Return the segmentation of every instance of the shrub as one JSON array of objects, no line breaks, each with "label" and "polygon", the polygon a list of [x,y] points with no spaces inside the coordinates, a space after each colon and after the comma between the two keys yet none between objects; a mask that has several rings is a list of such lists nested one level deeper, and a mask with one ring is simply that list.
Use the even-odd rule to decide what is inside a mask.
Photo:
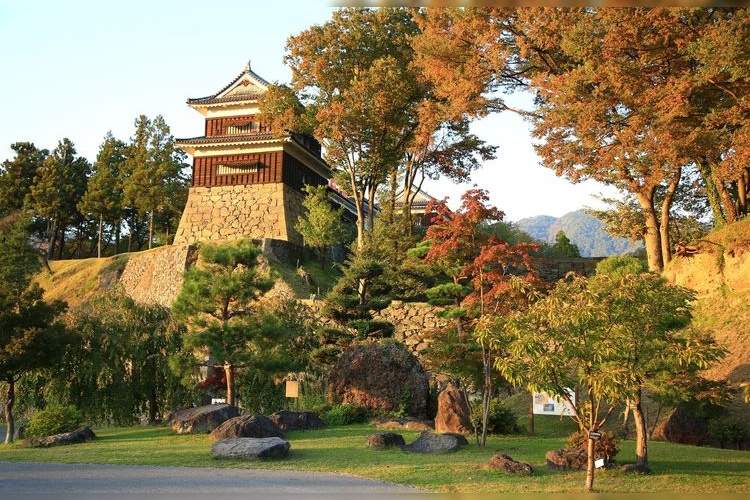
[{"label": "shrub", "polygon": [[30,438],[43,437],[73,431],[80,427],[82,420],[81,412],[72,405],[66,406],[50,406],[44,410],[38,412],[32,416],[26,431],[26,436]]},{"label": "shrub", "polygon": [[[606,431],[600,431],[602,435],[601,439],[594,441],[594,454],[596,459],[604,459],[607,464],[611,463],[619,451],[617,440],[614,433]],[[567,448],[588,451],[588,433],[584,431],[577,431],[569,436]]]},{"label": "shrub", "polygon": [[747,425],[743,419],[733,416],[710,420],[708,426],[708,432],[710,437],[717,441],[722,449],[728,444],[734,444],[739,449],[742,442],[748,439],[750,433]]},{"label": "shrub", "polygon": [[[489,434],[513,434],[523,432],[523,429],[518,423],[515,413],[500,399],[491,399],[490,404],[487,429]],[[471,418],[472,423],[477,430],[481,433],[482,423],[482,404],[475,404],[472,409]]]},{"label": "shrub", "polygon": [[365,408],[359,406],[353,403],[349,403],[345,404],[336,404],[331,407],[323,417],[323,420],[330,426],[348,425],[349,424],[365,422],[369,416],[369,411]]}]

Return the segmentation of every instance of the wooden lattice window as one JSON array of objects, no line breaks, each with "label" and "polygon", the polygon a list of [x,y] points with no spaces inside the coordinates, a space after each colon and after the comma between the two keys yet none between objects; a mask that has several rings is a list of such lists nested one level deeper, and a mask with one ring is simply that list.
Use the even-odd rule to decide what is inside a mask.
[{"label": "wooden lattice window", "polygon": [[262,165],[259,161],[230,161],[226,162],[221,162],[216,165],[216,174],[218,175],[241,174],[254,173],[259,171]]},{"label": "wooden lattice window", "polygon": [[239,120],[228,123],[225,132],[226,135],[237,135],[250,134],[259,131],[260,123],[250,120]]}]

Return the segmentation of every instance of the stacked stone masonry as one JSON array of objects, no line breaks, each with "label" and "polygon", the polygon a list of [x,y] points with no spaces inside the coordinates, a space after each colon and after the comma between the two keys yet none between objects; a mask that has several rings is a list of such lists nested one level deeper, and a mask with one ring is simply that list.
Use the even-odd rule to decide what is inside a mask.
[{"label": "stacked stone masonry", "polygon": [[301,238],[294,228],[296,221],[303,213],[303,194],[283,184],[275,183],[241,186],[196,187],[190,188],[188,199],[174,241],[175,245],[192,244],[198,242],[227,241],[243,238],[257,239],[270,238],[301,244]]},{"label": "stacked stone masonry", "polygon": [[188,245],[172,245],[130,255],[119,282],[127,294],[137,302],[149,304],[156,303],[170,308],[179,293],[183,282],[183,274],[187,266],[193,259],[195,247]]},{"label": "stacked stone masonry", "polygon": [[[448,325],[448,320],[437,315],[443,309],[424,303],[417,303],[394,301],[388,307],[374,314],[374,320],[391,322],[395,326],[394,338],[404,343],[409,350],[421,360],[420,352],[429,346],[431,333]],[[322,300],[299,300],[311,311],[311,316],[323,325],[329,327],[341,327],[330,319],[321,316],[320,312],[324,304]]]}]

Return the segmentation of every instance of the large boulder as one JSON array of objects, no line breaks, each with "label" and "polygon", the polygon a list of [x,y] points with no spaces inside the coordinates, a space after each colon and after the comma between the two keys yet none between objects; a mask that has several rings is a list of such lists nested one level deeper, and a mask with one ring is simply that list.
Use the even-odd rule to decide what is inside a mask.
[{"label": "large boulder", "polygon": [[533,474],[533,469],[531,465],[517,461],[505,454],[497,453],[490,459],[489,466],[490,468],[512,474],[530,475]]},{"label": "large boulder", "polygon": [[430,420],[417,419],[412,417],[406,417],[402,418],[376,418],[371,420],[370,423],[379,429],[396,429],[417,430],[421,431],[428,430],[434,430],[434,421]]},{"label": "large boulder", "polygon": [[400,450],[413,453],[422,453],[429,454],[455,452],[460,449],[461,445],[460,441],[456,436],[447,434],[438,434],[428,431],[423,431],[415,441],[406,445],[400,446]]},{"label": "large boulder", "polygon": [[385,413],[403,410],[409,415],[420,418],[426,418],[428,397],[428,376],[418,359],[401,344],[395,343],[380,344],[371,343],[352,346],[343,353],[331,371],[328,392],[329,399],[336,403],[352,403],[369,409],[377,413]]},{"label": "large boulder", "polygon": [[454,384],[450,383],[439,393],[437,414],[435,418],[435,428],[436,432],[445,433],[454,433],[466,435],[472,434],[473,430],[473,426],[471,422],[471,412],[463,394]]},{"label": "large boulder", "polygon": [[215,404],[197,407],[175,410],[171,417],[171,426],[178,434],[197,433],[208,433],[212,431],[228,419],[239,416],[240,413],[238,408],[234,406],[226,404]]},{"label": "large boulder", "polygon": [[587,468],[587,460],[588,456],[587,451],[579,449],[559,449],[548,451],[545,456],[547,465],[550,470],[556,470],[560,471],[572,469],[578,470]]},{"label": "large boulder", "polygon": [[661,421],[655,426],[652,439],[684,444],[699,446],[705,444],[708,439],[708,425],[706,419],[700,417],[689,404],[680,404],[668,417]]},{"label": "large boulder", "polygon": [[299,430],[310,430],[327,428],[327,424],[316,414],[312,412],[299,412],[286,410],[282,410],[274,413],[268,417],[283,432]]},{"label": "large boulder", "polygon": [[398,446],[405,445],[405,441],[402,435],[400,434],[389,432],[382,432],[378,433],[372,434],[367,438],[367,446],[372,448],[383,449]]},{"label": "large boulder", "polygon": [[278,437],[284,439],[285,435],[273,421],[266,416],[262,415],[244,415],[228,419],[217,427],[210,433],[210,437],[214,439],[218,439],[246,437],[255,438]]},{"label": "large boulder", "polygon": [[23,445],[30,447],[47,447],[72,444],[86,442],[95,438],[95,433],[88,427],[82,427],[74,431],[38,438],[27,439],[23,441]]},{"label": "large boulder", "polygon": [[228,438],[215,442],[212,446],[212,456],[215,458],[222,458],[252,460],[266,459],[271,458],[282,458],[286,456],[290,448],[289,442],[277,437],[269,437],[267,438]]}]

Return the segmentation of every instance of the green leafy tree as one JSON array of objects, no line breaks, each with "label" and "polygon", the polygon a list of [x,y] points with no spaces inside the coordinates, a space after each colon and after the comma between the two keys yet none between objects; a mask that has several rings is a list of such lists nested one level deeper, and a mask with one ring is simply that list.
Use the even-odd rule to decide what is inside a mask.
[{"label": "green leafy tree", "polygon": [[[111,132],[108,132],[100,148],[91,176],[88,180],[86,191],[78,204],[78,209],[82,213],[95,215],[98,219],[97,257],[102,258],[102,241],[103,227],[105,220],[118,227],[114,230],[119,234],[119,226],[122,215],[123,192],[120,180],[125,159],[125,144],[121,141],[115,139]],[[116,253],[119,242],[116,240]]]},{"label": "green leafy tree", "polygon": [[39,285],[31,282],[33,275],[40,265],[39,254],[28,244],[27,218],[19,218],[9,227],[0,227],[0,380],[7,385],[4,410],[6,425],[5,443],[12,442],[15,429],[13,410],[16,397],[15,390],[16,384],[23,375],[31,371],[56,364],[70,338],[65,329],[56,319],[66,306],[63,302],[48,303],[43,298],[43,291]]},{"label": "green leafy tree", "polygon": [[[494,341],[504,354],[497,358],[496,366],[507,379],[516,384],[526,386],[533,390],[549,392],[568,402],[573,410],[573,418],[584,433],[599,431],[616,405],[624,400],[636,411],[640,411],[641,397],[645,388],[656,388],[675,383],[682,378],[689,378],[722,355],[722,351],[703,336],[684,328],[690,320],[690,305],[694,295],[686,289],[668,284],[657,273],[628,273],[628,266],[612,265],[607,274],[598,274],[589,279],[578,276],[559,281],[549,295],[532,304],[529,310],[513,319],[505,329],[496,331]],[[645,421],[641,412],[636,418],[637,437],[636,452],[639,465],[646,466],[647,462]],[[586,490],[591,492],[594,482],[594,440],[589,438]],[[573,401],[568,392],[569,388],[584,392],[584,396]],[[635,261],[631,267],[641,266]]]},{"label": "green leafy tree", "polygon": [[32,186],[37,170],[41,167],[49,152],[43,149],[37,149],[32,142],[19,142],[11,145],[11,149],[15,152],[15,157],[10,160],[4,160],[0,168],[0,216],[6,215],[12,212],[20,210],[24,207],[25,198]]},{"label": "green leafy tree", "polygon": [[185,337],[185,349],[209,359],[201,362],[205,366],[223,368],[226,381],[226,399],[228,404],[236,405],[235,371],[246,365],[257,366],[269,361],[271,351],[265,350],[268,345],[283,344],[284,331],[276,318],[259,307],[258,300],[271,288],[273,281],[258,270],[258,257],[261,251],[249,241],[243,240],[233,244],[201,246],[199,263],[186,271],[182,289],[173,306],[173,310],[177,318],[187,325],[188,331]]},{"label": "green leafy tree", "polygon": [[691,319],[691,305],[695,299],[695,293],[688,289],[670,284],[658,274],[643,271],[643,262],[634,258],[605,259],[597,267],[597,276],[589,281],[589,287],[609,296],[611,335],[617,339],[618,355],[626,377],[623,381],[623,394],[629,409],[633,412],[636,430],[636,454],[637,466],[648,467],[647,439],[648,435],[645,416],[642,408],[643,392],[647,389],[656,393],[667,391],[674,394],[675,388],[687,381],[693,386],[699,372],[724,356],[725,351],[714,343],[711,337],[686,329]]},{"label": "green leafy tree", "polygon": [[337,244],[345,244],[350,238],[350,232],[343,221],[343,207],[334,209],[328,197],[326,185],[314,186],[306,185],[304,189],[306,196],[302,202],[306,210],[305,215],[298,218],[295,228],[303,237],[305,244],[318,252],[322,260],[325,260],[326,249],[331,249],[333,259],[333,246]]},{"label": "green leafy tree", "polygon": [[112,290],[90,300],[69,313],[69,328],[77,333],[77,339],[66,351],[61,365],[53,372],[43,373],[40,379],[26,387],[27,391],[42,395],[40,404],[73,405],[81,410],[86,420],[104,425],[130,425],[143,419],[152,422],[158,421],[164,410],[192,404],[196,396],[181,384],[181,379],[171,371],[168,365],[169,356],[181,352],[183,331],[178,327],[168,309],[156,304],[139,304],[119,290]]}]

